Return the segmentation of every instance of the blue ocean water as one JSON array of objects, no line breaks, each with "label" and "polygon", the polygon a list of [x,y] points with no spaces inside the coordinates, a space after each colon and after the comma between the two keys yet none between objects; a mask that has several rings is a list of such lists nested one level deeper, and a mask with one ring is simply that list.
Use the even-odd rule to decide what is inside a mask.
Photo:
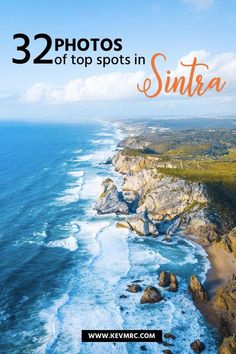
[{"label": "blue ocean water", "polygon": [[[103,163],[110,157],[114,155],[117,144],[122,137],[122,133],[116,125],[100,122],[74,124],[0,124],[0,131],[0,250],[1,254],[0,271],[1,292],[0,297],[0,353],[55,353],[112,354],[139,353],[142,343],[81,343],[81,329],[163,329],[164,332],[173,332],[177,338],[170,349],[177,354],[191,354],[190,343],[199,338],[206,344],[205,354],[216,354],[217,337],[213,329],[209,327],[194,305],[187,291],[187,284],[190,274],[195,273],[204,281],[209,263],[202,248],[176,235],[172,243],[164,243],[161,239],[143,238],[137,237],[133,234],[115,227],[116,216],[97,216],[93,208],[101,181],[108,176],[113,178],[120,185],[123,179],[114,172],[111,165]],[[177,293],[170,293],[161,289],[165,300],[157,304],[143,305],[139,304],[140,293],[132,294],[125,291],[127,284],[138,279],[142,280],[141,286],[150,285],[157,286],[157,275],[162,270],[172,270],[178,277],[180,288]],[[160,353],[168,347],[155,343],[145,343],[147,353]],[[119,297],[123,294],[127,295],[126,300]]]}]

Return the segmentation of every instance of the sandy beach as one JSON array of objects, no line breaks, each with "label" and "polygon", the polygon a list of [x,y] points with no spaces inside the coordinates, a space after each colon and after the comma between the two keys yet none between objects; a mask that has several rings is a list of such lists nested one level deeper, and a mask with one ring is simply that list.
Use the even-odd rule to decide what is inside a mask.
[{"label": "sandy beach", "polygon": [[210,299],[214,296],[216,291],[218,287],[222,285],[232,278],[232,274],[236,272],[236,260],[234,256],[228,252],[224,250],[217,247],[217,245],[209,245],[204,247],[204,248],[208,255],[209,260],[211,264],[211,267],[207,273],[206,288],[210,297]]},{"label": "sandy beach", "polygon": [[203,246],[208,256],[211,266],[207,274],[207,278],[204,285],[208,293],[209,297],[209,301],[205,302],[195,302],[196,307],[200,310],[209,323],[215,327],[221,332],[222,328],[221,327],[220,316],[218,316],[218,311],[214,307],[214,298],[218,288],[224,285],[227,281],[231,279],[233,274],[236,272],[236,260],[234,256],[224,250],[219,248],[215,245],[206,245],[208,246]]}]

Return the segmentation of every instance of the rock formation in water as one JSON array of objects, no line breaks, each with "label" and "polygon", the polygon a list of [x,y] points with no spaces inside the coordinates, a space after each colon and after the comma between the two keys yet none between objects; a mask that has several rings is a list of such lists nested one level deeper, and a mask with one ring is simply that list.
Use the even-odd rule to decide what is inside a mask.
[{"label": "rock formation in water", "polygon": [[176,336],[171,333],[165,333],[164,336],[164,338],[168,339],[172,339],[175,340],[176,338]]},{"label": "rock formation in water", "polygon": [[132,284],[127,285],[127,291],[134,293],[136,293],[142,291],[142,289],[140,285],[136,283],[132,283]]},{"label": "rock formation in water", "polygon": [[194,340],[196,341],[192,342],[190,346],[192,350],[196,353],[201,353],[206,348],[204,343],[199,340]]},{"label": "rock formation in water", "polygon": [[159,302],[163,299],[159,290],[156,288],[152,286],[149,286],[144,289],[144,292],[140,300],[141,305],[142,304],[147,303],[155,303]]},{"label": "rock formation in water", "polygon": [[108,214],[112,213],[121,214],[127,214],[129,213],[129,209],[127,204],[123,201],[122,197],[118,191],[117,187],[112,179],[108,178],[102,182],[101,189],[99,196],[94,208],[97,212],[99,214]]},{"label": "rock formation in water", "polygon": [[178,288],[178,282],[176,277],[173,273],[165,271],[163,271],[160,273],[159,280],[159,286],[164,287],[168,287],[167,291],[176,292]]},{"label": "rock formation in water", "polygon": [[198,276],[193,275],[190,277],[189,286],[189,290],[191,294],[193,299],[199,301],[203,302],[208,300],[208,296],[206,291],[201,283],[197,277]]}]

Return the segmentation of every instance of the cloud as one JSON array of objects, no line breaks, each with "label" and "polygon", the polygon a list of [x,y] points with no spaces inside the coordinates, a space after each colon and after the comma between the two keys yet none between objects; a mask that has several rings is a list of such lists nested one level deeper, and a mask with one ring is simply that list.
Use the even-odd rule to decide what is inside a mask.
[{"label": "cloud", "polygon": [[204,80],[209,80],[214,77],[220,77],[222,80],[227,82],[225,88],[222,92],[226,93],[230,91],[236,93],[236,53],[232,52],[221,53],[216,55],[211,54],[211,53],[204,50],[195,50],[182,57],[179,62],[175,70],[171,72],[171,76],[177,76],[186,75],[186,68],[180,64],[181,61],[186,64],[192,63],[194,57],[197,57],[197,63],[204,63],[209,66],[209,70],[201,66],[196,70],[196,74],[202,74]]},{"label": "cloud", "polygon": [[[29,103],[45,102],[50,104],[61,103],[67,103],[89,101],[123,101],[137,98],[138,100],[145,99],[144,95],[138,93],[136,87],[137,83],[142,84],[146,77],[151,77],[154,89],[156,86],[156,79],[153,74],[148,74],[143,71],[137,72],[129,73],[115,72],[108,74],[92,76],[84,79],[78,78],[70,81],[61,87],[54,86],[44,82],[34,84],[27,90],[23,96],[23,100]],[[195,50],[180,58],[176,67],[171,69],[171,78],[183,76],[188,77],[190,69],[182,66],[180,61],[186,64],[191,64],[194,57],[197,57],[198,63],[203,63],[208,64],[209,70],[201,66],[197,68],[195,75],[202,74],[205,85],[214,77],[220,77],[223,81],[227,81],[226,85],[221,93],[216,95],[218,99],[235,97],[236,93],[236,53],[232,52],[222,53],[214,55],[205,50]],[[177,96],[181,99],[189,98],[186,96],[181,96],[177,94],[168,94],[162,93],[160,97],[172,99]],[[159,61],[156,65],[164,81],[165,78],[165,71],[163,68],[163,62]],[[215,90],[207,92],[203,99],[207,99],[211,96],[216,97]],[[168,61],[164,64],[168,66]]]},{"label": "cloud", "polygon": [[132,98],[136,96],[137,92],[136,88],[137,82],[143,81],[146,74],[142,71],[132,73],[128,73],[116,72],[108,74],[92,76],[84,79],[79,78],[68,82],[62,87],[55,87],[44,82],[36,83],[29,88],[24,95],[24,101],[31,103],[42,101],[54,103],[88,101],[99,100],[124,100]]},{"label": "cloud", "polygon": [[0,101],[6,101],[4,100],[11,99],[13,96],[13,94],[6,92],[0,91]]},{"label": "cloud", "polygon": [[208,9],[214,5],[214,0],[181,0],[183,3],[188,5],[192,7],[196,10],[199,11],[203,11]]}]

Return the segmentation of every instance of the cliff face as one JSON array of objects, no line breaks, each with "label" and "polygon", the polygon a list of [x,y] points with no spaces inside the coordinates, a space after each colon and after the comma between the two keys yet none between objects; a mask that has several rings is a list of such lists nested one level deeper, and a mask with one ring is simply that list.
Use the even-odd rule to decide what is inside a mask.
[{"label": "cliff face", "polygon": [[153,219],[157,221],[165,219],[167,220],[171,220],[178,216],[181,216],[185,211],[198,210],[199,206],[203,204],[207,203],[207,199],[204,194],[202,186],[196,183],[191,184],[187,183],[183,180],[175,180],[170,177],[160,177],[157,181],[153,189],[148,190],[142,197],[140,200],[140,203],[137,212],[141,212],[145,210],[148,210]]},{"label": "cliff face", "polygon": [[157,156],[152,155],[148,156],[149,155],[143,155],[140,153],[134,151],[132,155],[127,151],[123,150],[118,153],[113,157],[112,162],[116,171],[122,174],[128,174],[126,173],[132,174],[136,173],[144,169],[157,168],[157,167],[162,168],[176,168],[181,166],[181,163],[176,163],[168,161],[169,160],[164,161]]},{"label": "cliff face", "polygon": [[231,253],[236,257],[236,227],[229,232],[224,235],[223,235],[220,242],[218,244],[217,242],[217,247],[221,248]]},{"label": "cliff face", "polygon": [[208,201],[207,194],[203,185],[197,182],[189,182],[179,178],[165,176],[158,171],[158,167],[168,166],[168,168],[175,168],[176,166],[170,162],[164,162],[153,156],[131,156],[123,151],[121,151],[112,160],[115,170],[125,175],[122,190],[125,201],[130,205],[137,214],[148,213],[148,218],[155,223],[165,220],[172,220],[180,218],[183,227],[184,225],[185,233],[189,235],[195,235],[203,243],[208,243],[218,240],[218,232],[216,226],[209,220],[207,210]]},{"label": "cliff face", "polygon": [[218,289],[215,297],[213,303],[215,309],[219,318],[221,330],[222,334],[227,337],[233,335],[236,331],[236,274],[234,274],[230,280],[223,286]]}]

